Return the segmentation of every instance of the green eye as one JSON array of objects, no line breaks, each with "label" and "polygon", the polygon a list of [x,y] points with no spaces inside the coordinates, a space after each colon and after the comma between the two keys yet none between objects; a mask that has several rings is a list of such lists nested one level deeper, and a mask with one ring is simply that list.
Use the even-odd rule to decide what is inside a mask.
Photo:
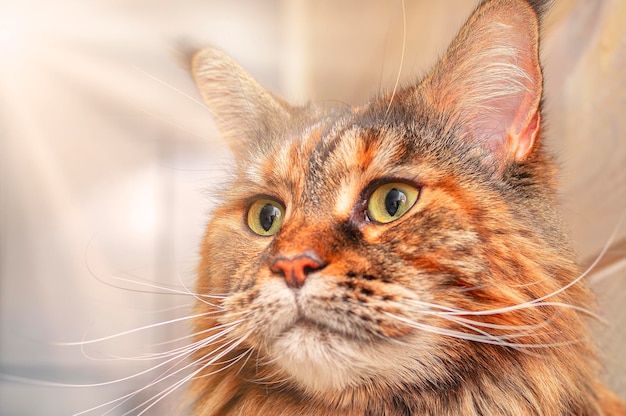
[{"label": "green eye", "polygon": [[275,201],[267,199],[261,199],[256,201],[250,206],[247,217],[248,225],[252,231],[261,236],[270,236],[277,233],[282,224],[284,215],[284,209],[280,204]]},{"label": "green eye", "polygon": [[407,212],[415,203],[419,195],[419,190],[413,186],[403,183],[388,183],[377,188],[372,194],[369,199],[367,207],[367,214],[369,219],[375,222],[382,223],[389,223],[399,218]]}]

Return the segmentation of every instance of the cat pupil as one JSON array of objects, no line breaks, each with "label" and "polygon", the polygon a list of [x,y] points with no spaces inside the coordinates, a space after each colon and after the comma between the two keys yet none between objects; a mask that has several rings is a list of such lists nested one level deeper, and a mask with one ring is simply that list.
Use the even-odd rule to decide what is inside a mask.
[{"label": "cat pupil", "polygon": [[268,203],[261,209],[260,214],[260,224],[265,231],[268,232],[272,226],[276,218],[280,216],[280,210],[273,205]]},{"label": "cat pupil", "polygon": [[407,198],[405,194],[397,189],[393,187],[387,194],[385,198],[385,207],[389,215],[393,217],[397,213],[399,208],[402,204],[406,202]]}]

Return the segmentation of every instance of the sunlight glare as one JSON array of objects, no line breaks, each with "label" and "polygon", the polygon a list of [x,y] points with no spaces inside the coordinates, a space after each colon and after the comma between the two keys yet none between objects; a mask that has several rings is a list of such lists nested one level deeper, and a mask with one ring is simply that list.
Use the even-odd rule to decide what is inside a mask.
[{"label": "sunlight glare", "polygon": [[137,191],[130,201],[129,214],[130,227],[135,232],[142,234],[146,234],[154,232],[157,221],[157,202],[154,188],[146,185]]},{"label": "sunlight glare", "polygon": [[0,11],[0,53],[3,57],[3,63],[6,63],[16,55],[27,51],[34,41],[37,36],[36,29],[38,23],[27,18],[25,10],[19,10],[15,9],[5,9]]}]

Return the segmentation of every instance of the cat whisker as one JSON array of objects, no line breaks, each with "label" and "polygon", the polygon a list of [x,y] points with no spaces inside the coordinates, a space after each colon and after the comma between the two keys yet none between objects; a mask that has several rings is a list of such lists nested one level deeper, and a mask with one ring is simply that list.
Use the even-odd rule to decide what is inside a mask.
[{"label": "cat whisker", "polygon": [[[99,358],[92,357],[86,352],[84,343],[80,345],[82,355],[88,359],[96,361],[113,360],[144,361],[153,361],[158,359],[162,359],[174,356],[175,357],[200,348],[208,346],[222,338],[234,329],[243,319],[226,324],[217,326],[208,330],[190,335],[191,336],[196,336],[201,333],[207,332],[211,332],[217,329],[223,329],[209,337],[193,343],[189,345],[164,352],[148,354],[137,357],[125,357]],[[126,378],[122,380],[104,383],[107,384],[124,381],[129,378]],[[200,316],[205,316],[209,314],[203,314]],[[188,338],[186,337],[182,337],[181,339]],[[146,373],[144,372],[136,376]],[[91,340],[97,342],[98,340]],[[157,365],[153,369],[158,367]],[[119,336],[120,334],[114,335]]]},{"label": "cat whisker", "polygon": [[[153,346],[166,345],[175,342],[181,341],[190,338],[195,338],[202,334],[215,332],[216,330],[220,330],[219,332],[195,342],[189,345],[201,344],[204,346],[210,346],[214,340],[215,341],[226,335],[237,327],[240,323],[245,321],[245,317],[250,313],[239,312],[237,313],[232,313],[231,316],[244,315],[244,318],[224,324],[216,325],[204,330],[195,332],[180,338],[153,345]],[[181,347],[180,349],[185,347]]]},{"label": "cat whisker", "polygon": [[[134,391],[125,395],[90,408],[74,414],[71,416],[78,416],[89,413],[96,410],[104,408],[111,405],[115,405],[104,414],[109,413],[123,404],[143,391],[148,389],[162,381],[169,376],[160,376],[153,381]],[[161,365],[158,365],[136,375],[137,376],[142,375],[154,370]],[[120,382],[125,381],[134,377],[130,377],[113,381],[107,384]],[[75,387],[89,387],[85,385],[81,385],[79,386],[72,386]],[[166,372],[162,374],[167,374],[167,370]]]},{"label": "cat whisker", "polygon": [[[203,294],[195,293],[191,291],[181,282],[184,290],[165,286],[150,282],[142,282],[138,280],[125,278],[117,276],[112,276],[111,279],[118,281],[147,287],[164,291],[165,292],[147,292],[147,293],[163,295],[171,294],[176,295],[191,296],[206,303],[211,306],[221,307],[208,302],[200,298],[221,299],[226,297],[225,295]],[[120,286],[114,286],[114,287],[126,290],[136,291],[136,290]]]},{"label": "cat whisker", "polygon": [[[230,359],[223,361],[208,362],[204,364],[220,366],[216,370],[206,373],[199,375],[194,376],[193,379],[198,379],[211,376],[227,369],[233,366],[242,359],[247,356],[245,363],[247,362],[253,350],[248,348],[247,348],[236,356]],[[207,358],[203,358],[196,361],[195,364],[203,364],[203,361]],[[230,350],[227,352],[231,352]],[[237,372],[241,371],[241,369]]]},{"label": "cat whisker", "polygon": [[[511,334],[502,334],[496,335],[480,329],[472,324],[476,322],[468,323],[457,318],[459,317],[447,317],[447,319],[473,331],[491,340],[495,340],[494,345],[498,345],[510,348],[521,352],[528,355],[541,356],[537,351],[544,349],[557,348],[571,345],[578,342],[577,340],[565,341],[554,343],[540,343],[520,342],[514,343],[509,341],[530,336],[549,335],[545,333],[541,335],[535,331],[514,329],[515,332]],[[492,343],[484,340],[477,342],[488,343]],[[548,323],[538,326],[546,327]]]},{"label": "cat whisker", "polygon": [[236,374],[239,375],[240,375],[242,371],[246,366],[246,365],[253,354],[254,350],[252,348],[248,348],[243,354],[242,352],[242,356],[244,355],[248,356],[246,358],[240,367]]},{"label": "cat whisker", "polygon": [[178,93],[182,96],[188,99],[192,102],[198,105],[205,110],[211,114],[211,116],[222,121],[225,124],[230,126],[230,124],[218,114],[212,110],[203,102],[197,99],[168,83],[144,70],[135,65],[132,65],[133,68],[151,79],[172,90]]},{"label": "cat whisker", "polygon": [[[569,308],[589,316],[601,322],[606,322],[603,318],[595,313],[587,309],[582,307],[561,302],[546,302],[545,300],[560,294],[581,281],[586,278],[606,254],[614,241],[625,217],[623,215],[618,222],[611,235],[608,239],[600,253],[596,257],[594,261],[576,279],[554,291],[538,298],[525,302],[505,307],[478,311],[470,311],[459,309],[445,307],[438,305],[417,301],[411,301],[425,307],[445,310],[441,314],[455,315],[482,316],[500,314],[516,311],[528,308],[541,307],[546,307]],[[523,286],[525,286],[536,283],[531,283]]]},{"label": "cat whisker", "polygon": [[403,323],[415,329],[435,334],[449,337],[459,339],[487,344],[495,345],[514,349],[527,354],[535,354],[527,349],[554,348],[570,345],[574,342],[545,343],[541,344],[523,343],[508,342],[509,336],[494,335],[480,329],[474,327],[468,324],[462,325],[478,333],[474,334],[461,331],[433,326],[412,321],[406,318],[389,313],[386,313],[386,315]]},{"label": "cat whisker", "polygon": [[245,380],[247,381],[261,386],[277,388],[287,385],[290,381],[294,380],[293,376],[286,376],[276,371],[270,374],[261,377],[252,379],[248,378]]},{"label": "cat whisker", "polygon": [[[246,378],[246,381],[257,384],[271,385],[272,384],[280,384],[284,382],[275,380],[271,381],[266,381],[266,380],[278,375],[278,370],[275,369],[273,373],[267,374],[262,377],[258,378],[250,379],[252,378]],[[260,366],[269,366],[270,362],[265,359],[262,360],[261,356],[261,352],[257,349],[250,349],[250,357],[256,352],[255,366],[256,370],[256,374],[260,374]]]},{"label": "cat whisker", "polygon": [[[255,362],[256,366],[256,374],[262,376],[254,378],[246,378],[246,381],[260,385],[266,386],[279,387],[285,385],[291,381],[295,380],[292,375],[282,372],[277,367],[271,365],[277,360],[265,358],[261,359],[259,351],[257,349],[257,357]],[[262,374],[262,370],[260,367],[272,368],[272,371],[268,373]]]},{"label": "cat whisker", "polygon": [[[458,293],[473,292],[471,291],[483,290],[495,287],[498,288],[498,283],[494,282],[489,283],[483,283],[479,285],[469,286],[471,287],[461,286],[455,287],[451,286],[447,286],[440,288],[436,288],[432,289],[431,288],[432,292],[445,293],[455,292]],[[543,281],[534,281],[532,282],[515,284],[511,284],[510,287],[521,288],[533,286],[538,286],[543,284]]]},{"label": "cat whisker", "polygon": [[573,305],[561,302],[543,302],[536,300],[535,300],[507,307],[498,309],[470,312],[468,315],[480,316],[500,314],[524,309],[544,307],[551,307],[572,309],[601,321],[604,319],[588,309]]},{"label": "cat whisker", "polygon": [[[443,318],[449,321],[456,323],[473,331],[489,337],[493,336],[499,339],[506,339],[506,340],[526,337],[530,335],[539,335],[537,329],[546,327],[549,323],[549,321],[545,321],[541,323],[533,325],[519,325],[521,326],[509,325],[511,326],[484,323],[472,320],[465,319],[458,317],[452,317],[448,316]],[[510,333],[497,335],[489,333],[485,330],[479,329],[480,325],[484,328],[510,331]]]},{"label": "cat whisker", "polygon": [[[141,282],[139,277],[135,277],[135,279],[129,279],[117,276],[112,276],[111,278],[118,281],[161,290],[164,292],[159,292],[134,289],[114,284],[105,280],[95,273],[89,264],[87,255],[95,237],[95,233],[91,238],[86,247],[83,262],[85,267],[90,275],[99,282],[107,286],[131,292],[164,295],[176,295],[191,296],[204,298],[215,299],[221,299],[225,298],[225,295],[208,294],[197,294],[192,292],[183,284],[184,290],[177,289],[165,286],[166,285],[158,285],[152,282]],[[206,301],[206,303],[212,306],[219,307],[219,305],[215,305]]]},{"label": "cat whisker", "polygon": [[[104,407],[110,404],[116,403],[115,405],[103,414],[103,416],[109,413],[123,405],[143,391],[149,388],[158,384],[181,371],[183,371],[187,368],[189,368],[189,365],[184,367],[178,371],[170,372],[178,365],[185,361],[187,358],[186,354],[179,360],[169,368],[167,369],[158,376],[148,385],[143,388],[134,391],[124,396],[120,397],[99,407]],[[127,414],[138,408],[134,408],[124,414]],[[91,410],[96,410],[92,408]],[[195,363],[190,364],[194,365]]]},{"label": "cat whisker", "polygon": [[143,326],[103,337],[86,340],[75,342],[53,342],[52,345],[63,346],[76,346],[93,344],[113,339],[127,335],[175,323],[182,322],[202,317],[214,315],[222,311],[211,311],[193,315],[189,315],[179,318],[169,320],[153,324]]},{"label": "cat whisker", "polygon": [[[138,415],[144,414],[148,410],[169,395],[189,381],[192,378],[193,372],[192,375],[187,375],[159,392],[127,412],[124,415],[130,414],[135,411],[145,407]],[[213,365],[228,363],[228,365],[220,367],[221,368],[211,373],[214,374],[223,371],[237,363],[245,354],[244,352],[238,356],[230,360],[223,362],[214,362]],[[187,365],[181,370],[185,370],[196,366],[202,362],[202,358]],[[157,381],[159,383],[172,376],[173,374],[162,378]],[[226,351],[230,353],[230,350]]]},{"label": "cat whisker", "polygon": [[597,265],[606,254],[610,247],[613,243],[616,238],[621,227],[621,225],[624,220],[625,216],[622,216],[619,220],[617,225],[614,229],[611,235],[608,239],[603,248],[591,265],[588,266],[584,272],[580,274],[577,278],[573,280],[559,289],[555,291],[537,299],[530,302],[534,303],[541,302],[544,300],[557,295],[563,292],[581,281],[586,278]]},{"label": "cat whisker", "polygon": [[[175,355],[182,351],[189,350],[193,350],[195,346],[208,346],[207,341],[214,341],[219,339],[227,334],[227,332],[219,332],[207,338],[176,348],[164,352],[150,353],[133,357],[109,356],[113,358],[97,358],[88,356],[83,349],[83,354],[86,358],[97,361],[118,360],[141,361],[151,361]],[[197,332],[177,339],[151,345],[151,347],[155,347],[181,341],[189,338],[196,337],[204,333],[214,332],[216,330],[227,328],[234,329],[231,327],[243,321],[241,321],[216,326],[206,330]]]},{"label": "cat whisker", "polygon": [[[177,269],[176,275],[179,282],[186,292],[200,302],[213,307],[222,308],[222,305],[216,305],[210,302],[205,298],[212,299],[222,299],[226,298],[226,295],[218,295],[202,294],[194,292],[188,288]],[[172,263],[175,264],[177,263],[174,253],[175,253],[173,246],[170,251],[172,258]]]},{"label": "cat whisker", "polygon": [[153,315],[161,314],[179,311],[182,310],[188,311],[190,309],[190,305],[184,304],[180,304],[178,305],[172,306],[160,309],[152,309],[146,312],[147,313]]},{"label": "cat whisker", "polygon": [[[246,378],[246,381],[257,384],[261,385],[270,386],[280,386],[284,384],[289,381],[290,377],[285,378],[285,375],[279,372],[275,366],[274,369],[271,373],[265,374],[261,377],[253,378]],[[261,374],[260,366],[270,367],[270,366],[276,359],[268,360],[265,356],[262,360],[260,351],[256,349],[256,357],[255,361],[256,369],[256,374]],[[255,350],[251,350],[251,357]]]},{"label": "cat whisker", "polygon": [[[202,348],[209,346],[214,342],[222,338],[226,335],[234,330],[234,328],[241,322],[235,322],[227,328],[217,333],[212,336],[192,344],[170,358],[148,369],[126,377],[106,382],[100,383],[80,385],[86,387],[93,387],[114,384],[132,379],[161,367],[181,357],[187,356],[191,353]],[[221,346],[211,352],[219,351],[222,346]]]},{"label": "cat whisker", "polygon": [[506,325],[496,324],[478,321],[461,317],[462,316],[448,315],[437,315],[442,317],[445,319],[459,323],[464,323],[469,324],[475,327],[482,327],[492,329],[508,331],[515,331],[518,335],[514,336],[524,336],[532,333],[541,328],[545,328],[550,323],[550,319],[536,324],[528,325]]},{"label": "cat whisker", "polygon": [[488,331],[477,328],[476,326],[470,323],[464,322],[455,318],[448,317],[448,320],[457,324],[474,332],[476,336],[480,337],[484,337],[480,342],[485,343],[485,339],[486,340],[494,341],[494,345],[499,345],[508,347],[519,351],[526,352],[523,347],[525,347],[529,344],[523,343],[525,344],[514,343],[509,341],[526,335],[521,333],[515,334],[502,334],[496,335],[488,332]]},{"label": "cat whisker", "polygon": [[[272,386],[276,387],[285,385],[289,380],[294,379],[290,376],[286,377],[285,375],[281,374],[277,371],[272,372],[274,373],[266,374],[261,377],[253,378],[246,378],[245,381],[259,385],[268,386]],[[279,378],[280,375],[283,378]]]},{"label": "cat whisker", "polygon": [[[467,318],[467,316],[472,316],[468,313],[461,313],[455,309],[417,301],[411,300],[406,302],[406,306],[411,307],[417,305],[420,307],[418,313],[422,315],[433,315],[468,328],[480,334],[491,337],[496,335],[487,333],[486,329],[505,331],[510,331],[510,334],[502,335],[497,336],[501,339],[510,339],[519,338],[534,333],[539,329],[548,326],[551,320],[547,319],[539,323],[530,325],[504,325],[485,322]],[[432,307],[444,309],[444,311],[431,310]],[[424,308],[425,304],[429,307]]]},{"label": "cat whisker", "polygon": [[[223,299],[227,297],[224,295],[214,295],[194,293],[188,288],[183,280],[181,275],[177,271],[177,276],[178,280],[185,290],[198,301],[207,305],[214,307],[222,308],[222,305],[216,305],[206,300],[206,298],[213,299]],[[173,260],[175,264],[175,259],[173,259]]]},{"label": "cat whisker", "polygon": [[[192,333],[188,335],[171,340],[160,343],[154,344],[151,347],[155,347],[169,344],[185,340],[185,339],[194,338],[198,336],[203,334],[212,332],[226,327],[233,324],[229,324],[225,324],[217,325],[208,329],[203,330]],[[240,320],[234,323],[242,322],[244,320]]]},{"label": "cat whisker", "polygon": [[396,79],[392,93],[389,102],[385,115],[385,119],[387,118],[392,105],[399,86],[402,69],[404,65],[404,61],[406,49],[406,39],[407,31],[406,16],[406,12],[405,1],[403,0],[401,2],[402,7],[403,29],[403,38],[402,42],[401,55],[399,67]]},{"label": "cat whisker", "polygon": [[[619,260],[615,262],[611,260],[610,265],[600,267],[595,274],[588,279],[590,285],[593,286],[604,280],[608,276],[612,276],[615,271],[621,267],[622,261]],[[609,243],[611,247],[607,249],[615,249],[622,251],[621,247],[623,247],[625,242],[624,237],[613,245],[619,230],[623,228],[623,224],[626,219],[626,213],[622,213],[616,223],[612,236],[612,241]],[[596,258],[594,262],[595,264],[594,268],[598,266],[600,259]]]},{"label": "cat whisker", "polygon": [[[137,416],[141,416],[158,403],[177,389],[192,379],[199,373],[209,366],[217,364],[219,359],[220,359],[235,349],[245,341],[246,337],[242,337],[232,342],[230,346],[215,357],[212,358],[208,363],[204,364],[190,374],[186,376],[172,385],[135,408],[130,411],[136,410],[152,401],[149,405],[144,408]],[[235,364],[239,359],[232,361],[227,367],[222,367],[212,374],[221,371]],[[187,366],[196,365],[201,361],[197,361]],[[238,357],[240,358],[245,355],[242,354]]]},{"label": "cat whisker", "polygon": [[[241,343],[243,339],[229,341],[216,349],[212,350],[210,354],[204,356],[170,373],[171,368],[160,375],[156,379],[131,393],[75,414],[72,416],[78,416],[117,403],[116,407],[127,400],[165,380],[172,377],[181,372],[196,366],[209,356],[209,362],[203,365],[202,368],[215,363],[235,347]],[[79,385],[63,385],[66,387],[94,387],[118,383],[132,379],[148,373],[171,362],[177,361],[172,368],[179,364],[194,352],[209,345],[219,338],[223,338],[228,333],[232,331],[240,322],[232,324],[228,329],[221,331],[213,336],[193,344],[178,354],[171,358],[148,369],[124,378],[102,383]],[[210,355],[220,351],[226,346],[226,350],[221,352],[216,356],[210,358]],[[188,381],[190,376],[186,376],[183,380]],[[227,347],[229,343],[232,347]]]},{"label": "cat whisker", "polygon": [[574,305],[561,302],[537,302],[538,299],[501,308],[490,309],[474,311],[456,308],[447,307],[425,302],[411,300],[409,302],[428,309],[432,308],[442,310],[440,311],[430,311],[431,314],[448,315],[477,316],[481,316],[496,315],[529,308],[548,307],[567,308],[575,310],[599,320],[602,320],[602,318],[590,310]]},{"label": "cat whisker", "polygon": [[206,142],[210,142],[211,138],[212,137],[200,135],[193,131],[189,129],[164,117],[150,111],[144,108],[141,108],[141,111],[146,114],[163,123],[173,127],[190,135],[191,136],[201,139]]}]

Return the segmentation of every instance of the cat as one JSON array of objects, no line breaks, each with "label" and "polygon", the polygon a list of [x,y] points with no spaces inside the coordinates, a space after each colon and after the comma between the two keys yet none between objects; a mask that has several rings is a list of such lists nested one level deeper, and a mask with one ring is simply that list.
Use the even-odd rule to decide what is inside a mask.
[{"label": "cat", "polygon": [[235,157],[235,174],[219,195],[221,201],[207,227],[198,270],[194,355],[196,368],[187,393],[194,415],[223,415],[626,415],[624,404],[599,380],[600,368],[586,327],[592,301],[557,210],[556,163],[543,146],[541,109],[543,81],[539,55],[539,25],[546,2],[518,0],[482,0],[434,69],[413,85],[376,97],[364,106],[292,106],[264,89],[228,56],[212,47],[195,53],[190,66],[198,88]]}]

